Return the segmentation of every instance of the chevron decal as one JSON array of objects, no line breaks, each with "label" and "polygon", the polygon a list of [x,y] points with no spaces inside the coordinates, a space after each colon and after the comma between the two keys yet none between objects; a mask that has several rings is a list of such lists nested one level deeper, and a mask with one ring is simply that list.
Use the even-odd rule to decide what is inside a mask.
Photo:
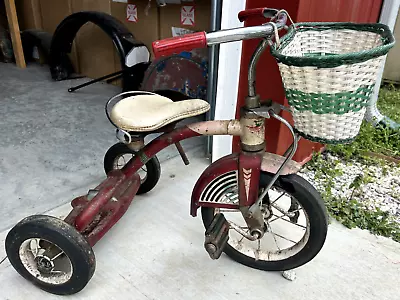
[{"label": "chevron decal", "polygon": [[244,169],[243,167],[243,175],[245,188],[246,194],[246,200],[248,200],[250,184],[251,180],[251,177],[252,169]]}]

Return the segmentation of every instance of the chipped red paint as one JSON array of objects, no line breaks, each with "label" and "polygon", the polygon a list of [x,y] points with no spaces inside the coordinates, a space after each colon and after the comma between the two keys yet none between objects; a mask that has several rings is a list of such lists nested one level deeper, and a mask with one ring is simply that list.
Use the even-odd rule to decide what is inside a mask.
[{"label": "chipped red paint", "polygon": [[162,135],[155,139],[144,148],[139,155],[134,158],[121,170],[115,170],[110,172],[106,180],[95,188],[98,192],[96,196],[90,201],[84,196],[76,198],[71,202],[73,209],[65,219],[65,221],[73,226],[86,237],[91,246],[104,236],[107,231],[119,220],[126,211],[137,192],[140,185],[140,177],[136,172],[153,156],[166,147],[184,139],[201,135],[185,126]]},{"label": "chipped red paint", "polygon": [[99,191],[96,196],[92,199],[82,212],[76,217],[75,222],[75,226],[77,230],[81,232],[86,229],[96,215],[97,216],[114,194],[117,189],[121,186],[124,181],[125,177],[121,171],[112,172],[98,187],[94,188]]},{"label": "chipped red paint", "polygon": [[133,174],[135,175],[131,177],[126,180],[127,186],[125,190],[119,194],[116,191],[116,197],[119,201],[110,201],[104,208],[106,215],[100,221],[96,226],[87,236],[88,241],[90,245],[93,245],[104,236],[111,227],[122,217],[129,207],[138,190],[140,186],[140,178],[138,174]]},{"label": "chipped red paint", "polygon": [[153,141],[144,147],[142,151],[136,156],[129,161],[122,170],[126,176],[130,176],[135,173],[152,157],[165,148],[169,146],[185,139],[197,136],[200,136],[200,134],[190,129],[186,126],[176,129],[168,133],[162,135],[153,140]]},{"label": "chipped red paint", "polygon": [[159,59],[154,60],[147,70],[142,85],[142,90],[149,91],[172,90],[178,92],[191,98],[197,98],[207,100],[207,69],[206,64],[208,60],[208,49],[197,49],[190,52],[190,58],[179,55],[174,55]]},{"label": "chipped red paint", "polygon": [[125,213],[137,192],[140,185],[140,177],[136,173],[129,177],[124,176],[121,171],[112,171],[110,175],[96,188],[99,192],[90,202],[86,196],[75,198],[72,202],[73,209],[64,221],[76,227],[86,238],[91,246],[95,245],[106,233],[122,216]]},{"label": "chipped red paint", "polygon": [[262,128],[262,126],[246,126],[246,128],[248,128],[251,133],[259,132]]}]

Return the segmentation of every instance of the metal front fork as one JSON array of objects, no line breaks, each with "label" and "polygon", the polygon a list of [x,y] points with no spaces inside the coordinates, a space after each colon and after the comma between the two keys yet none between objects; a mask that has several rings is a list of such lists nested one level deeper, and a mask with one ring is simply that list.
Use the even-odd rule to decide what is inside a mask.
[{"label": "metal front fork", "polygon": [[289,161],[293,158],[294,155],[297,150],[298,144],[298,140],[299,140],[294,131],[293,128],[288,121],[276,114],[271,109],[269,112],[270,116],[271,116],[276,119],[283,123],[290,131],[290,134],[291,132],[293,138],[293,142],[291,146],[287,149],[288,154],[285,160],[264,190],[255,203],[251,206],[249,210],[251,213],[255,213],[256,211],[261,205],[263,199],[267,194],[270,189],[276,181]]}]

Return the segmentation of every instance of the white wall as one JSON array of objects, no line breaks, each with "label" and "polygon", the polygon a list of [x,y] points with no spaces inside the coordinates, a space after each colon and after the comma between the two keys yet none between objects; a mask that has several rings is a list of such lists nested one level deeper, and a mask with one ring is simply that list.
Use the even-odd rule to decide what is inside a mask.
[{"label": "white wall", "polygon": [[[387,25],[392,31],[394,28],[399,9],[400,0],[384,0],[379,21],[379,22]],[[382,66],[376,83],[375,88],[374,94],[371,101],[372,105],[368,108],[366,113],[365,118],[368,122],[371,122],[376,125],[381,121],[384,117],[379,111],[377,107],[377,103],[379,91],[382,79],[384,67],[386,59],[382,64]]]},{"label": "white wall", "polygon": [[[215,114],[215,120],[222,119],[234,119],[235,117],[238,93],[238,88],[240,68],[242,48],[242,42],[232,42],[234,43],[221,44],[220,48],[218,74],[216,101]],[[233,1],[223,1],[221,25],[221,29],[225,29],[238,27],[242,27],[243,23],[239,22],[237,16],[240,11],[245,9],[246,0],[235,0]],[[214,161],[232,152],[232,136],[213,136],[212,159]]]}]

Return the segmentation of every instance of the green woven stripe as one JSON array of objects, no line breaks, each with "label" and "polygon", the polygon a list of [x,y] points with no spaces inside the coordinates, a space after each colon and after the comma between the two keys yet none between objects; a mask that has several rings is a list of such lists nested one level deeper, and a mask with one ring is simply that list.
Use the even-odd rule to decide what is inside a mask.
[{"label": "green woven stripe", "polygon": [[304,133],[295,128],[294,127],[294,131],[306,139],[311,141],[320,143],[325,144],[347,144],[352,143],[355,139],[356,137],[345,139],[334,140],[330,139],[321,138],[312,136]]},{"label": "green woven stripe", "polygon": [[290,89],[285,90],[286,97],[290,105],[297,109],[299,111],[311,111],[316,114],[325,114],[332,113],[340,115],[350,112],[356,112],[369,105],[370,98],[374,89],[374,84],[369,86],[361,87],[354,92],[342,92],[333,94],[317,93],[305,93],[301,91]]},{"label": "green woven stripe", "polygon": [[[390,49],[394,46],[395,40],[393,35],[388,26],[381,24],[366,24],[344,23],[298,23],[291,26],[288,32],[281,40],[281,44],[278,49],[275,42],[270,49],[273,56],[280,62],[287,65],[303,67],[304,66],[311,66],[325,68],[330,68],[337,67],[341,65],[345,65],[359,63],[387,54]],[[309,31],[342,30],[344,29],[372,32],[380,35],[383,43],[383,45],[375,47],[375,48],[354,53],[320,56],[309,56],[303,57],[287,56],[282,54],[282,50],[294,39],[296,32]]]}]

